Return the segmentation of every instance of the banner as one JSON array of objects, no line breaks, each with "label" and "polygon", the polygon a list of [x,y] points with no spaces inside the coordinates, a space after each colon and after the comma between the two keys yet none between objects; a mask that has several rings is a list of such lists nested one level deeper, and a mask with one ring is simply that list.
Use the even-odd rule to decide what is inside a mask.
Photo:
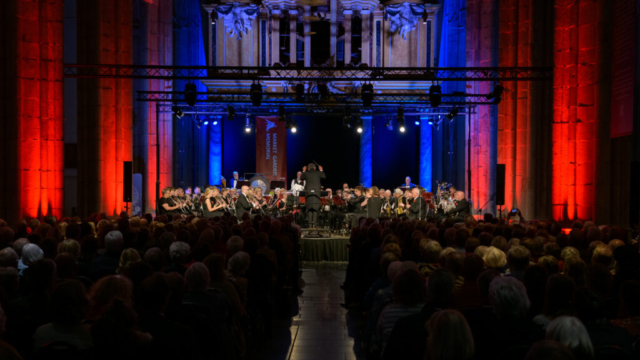
[{"label": "banner", "polygon": [[636,2],[629,0],[613,1],[613,31],[612,54],[616,55],[612,57],[611,126],[610,134],[611,138],[629,135],[633,132],[634,103],[635,67],[636,45]]},{"label": "banner", "polygon": [[256,128],[256,173],[262,173],[269,181],[278,180],[282,180],[286,182],[287,171],[286,162],[286,146],[287,132],[284,121],[278,121],[277,116],[256,116],[255,120]]}]

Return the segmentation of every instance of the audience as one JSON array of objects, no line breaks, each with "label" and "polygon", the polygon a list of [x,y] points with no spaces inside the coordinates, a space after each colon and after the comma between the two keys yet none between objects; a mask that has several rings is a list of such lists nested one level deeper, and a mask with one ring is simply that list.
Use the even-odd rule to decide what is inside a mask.
[{"label": "audience", "polygon": [[[292,216],[247,218],[240,224],[230,215],[209,219],[157,216],[110,218],[101,213],[85,218],[26,220],[12,226],[0,221],[0,359],[43,358],[93,359],[144,358],[253,360],[263,358],[265,345],[272,336],[275,315],[291,321],[291,303],[298,286],[298,262],[300,231]],[[363,321],[362,343],[367,351],[367,359],[633,359],[640,355],[640,254],[637,240],[622,228],[575,222],[565,234],[560,223],[540,221],[513,225],[489,216],[477,221],[470,217],[459,223],[389,219],[362,219],[349,237],[349,263],[344,288],[351,314]]]}]

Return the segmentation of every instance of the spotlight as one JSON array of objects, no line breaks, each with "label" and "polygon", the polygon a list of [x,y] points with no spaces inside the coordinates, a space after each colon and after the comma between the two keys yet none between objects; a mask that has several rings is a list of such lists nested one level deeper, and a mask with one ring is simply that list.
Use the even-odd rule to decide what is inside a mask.
[{"label": "spotlight", "polygon": [[211,123],[215,126],[219,123],[217,122],[219,121],[215,120]]},{"label": "spotlight", "polygon": [[504,91],[504,87],[501,84],[497,83],[494,85],[494,89],[492,93],[488,94],[486,98],[489,100],[493,99],[493,104],[499,104],[501,101],[501,96]]},{"label": "spotlight", "polygon": [[258,83],[252,83],[250,89],[250,96],[252,103],[253,106],[259,106],[261,105],[262,93],[262,86]]},{"label": "spotlight", "polygon": [[229,121],[233,121],[234,120],[236,115],[235,110],[231,105],[228,105],[227,110],[227,118]]},{"label": "spotlight", "polygon": [[320,95],[321,100],[328,100],[330,97],[330,92],[327,85],[325,83],[321,82],[320,81],[317,85],[317,88]]},{"label": "spotlight", "polygon": [[305,92],[304,85],[302,84],[297,84],[295,88],[296,94],[296,102],[305,102]]},{"label": "spotlight", "polygon": [[209,123],[209,121],[208,120],[204,120],[203,125],[208,125]]},{"label": "spotlight", "polygon": [[372,105],[373,97],[374,97],[373,90],[373,85],[371,84],[365,84],[362,86],[361,93],[364,108],[365,107],[369,107]]},{"label": "spotlight", "polygon": [[351,111],[349,107],[346,107],[343,119],[343,126],[346,130],[347,129],[351,128]]},{"label": "spotlight", "polygon": [[211,18],[211,24],[214,25],[216,24],[215,16],[214,14],[216,13],[212,13]]},{"label": "spotlight", "polygon": [[363,132],[363,123],[361,118],[358,118],[357,122],[357,126],[356,130],[359,134]]},{"label": "spotlight", "polygon": [[290,126],[290,129],[292,133],[296,133],[297,131],[297,121],[294,120]]},{"label": "spotlight", "polygon": [[176,116],[177,118],[181,119],[184,115],[183,111],[178,107],[173,105],[171,109]]},{"label": "spotlight", "polygon": [[426,10],[426,8],[422,15],[422,20],[424,25],[426,25],[427,24],[428,14]]},{"label": "spotlight", "polygon": [[452,122],[456,115],[457,116],[459,111],[457,108],[458,107],[454,107],[446,116],[449,121]]},{"label": "spotlight", "polygon": [[195,84],[191,83],[186,83],[185,86],[184,92],[185,102],[190,106],[194,106],[196,102],[197,98],[197,89]]},{"label": "spotlight", "polygon": [[278,120],[281,121],[286,121],[286,115],[284,106],[280,105],[278,109]]},{"label": "spotlight", "polygon": [[420,124],[420,120],[417,120],[414,122],[416,126],[419,126]]},{"label": "spotlight", "polygon": [[404,133],[406,129],[405,126],[404,108],[403,107],[399,107],[397,113],[397,118],[399,130]]},{"label": "spotlight", "polygon": [[431,107],[437,107],[441,104],[442,94],[442,90],[440,85],[432,85],[429,90],[429,96]]},{"label": "spotlight", "polygon": [[391,118],[389,117],[388,116],[386,120],[385,127],[389,130],[393,130],[393,127],[391,122]]},{"label": "spotlight", "polygon": [[246,115],[246,120],[245,131],[246,133],[250,133],[252,131],[252,127],[250,121],[249,114]]}]

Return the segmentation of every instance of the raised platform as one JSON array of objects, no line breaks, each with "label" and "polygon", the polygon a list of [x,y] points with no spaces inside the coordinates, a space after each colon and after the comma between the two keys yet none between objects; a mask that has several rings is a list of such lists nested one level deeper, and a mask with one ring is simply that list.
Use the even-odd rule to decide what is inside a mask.
[{"label": "raised platform", "polygon": [[[304,262],[320,262],[324,261],[335,262],[348,262],[348,252],[349,238],[341,236],[333,236],[329,230],[324,231],[320,228],[319,232],[323,235],[329,235],[326,237],[319,236],[313,237],[304,237],[304,231],[310,229],[303,229],[303,236],[300,241],[301,258],[300,260]],[[312,230],[313,234],[318,230]]]},{"label": "raised platform", "polygon": [[301,229],[301,234],[302,238],[329,238],[332,236],[331,229],[321,228],[305,228]]}]

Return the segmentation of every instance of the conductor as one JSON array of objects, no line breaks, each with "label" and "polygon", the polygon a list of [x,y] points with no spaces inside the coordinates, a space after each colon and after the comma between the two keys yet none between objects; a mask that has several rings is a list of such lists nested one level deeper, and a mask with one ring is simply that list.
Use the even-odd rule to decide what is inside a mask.
[{"label": "conductor", "polygon": [[321,165],[316,170],[316,164],[312,163],[307,166],[303,167],[303,172],[300,178],[301,180],[305,181],[305,191],[306,197],[305,197],[307,216],[309,224],[309,227],[313,228],[317,226],[318,214],[321,202],[320,198],[321,186],[321,180],[326,178]]}]

